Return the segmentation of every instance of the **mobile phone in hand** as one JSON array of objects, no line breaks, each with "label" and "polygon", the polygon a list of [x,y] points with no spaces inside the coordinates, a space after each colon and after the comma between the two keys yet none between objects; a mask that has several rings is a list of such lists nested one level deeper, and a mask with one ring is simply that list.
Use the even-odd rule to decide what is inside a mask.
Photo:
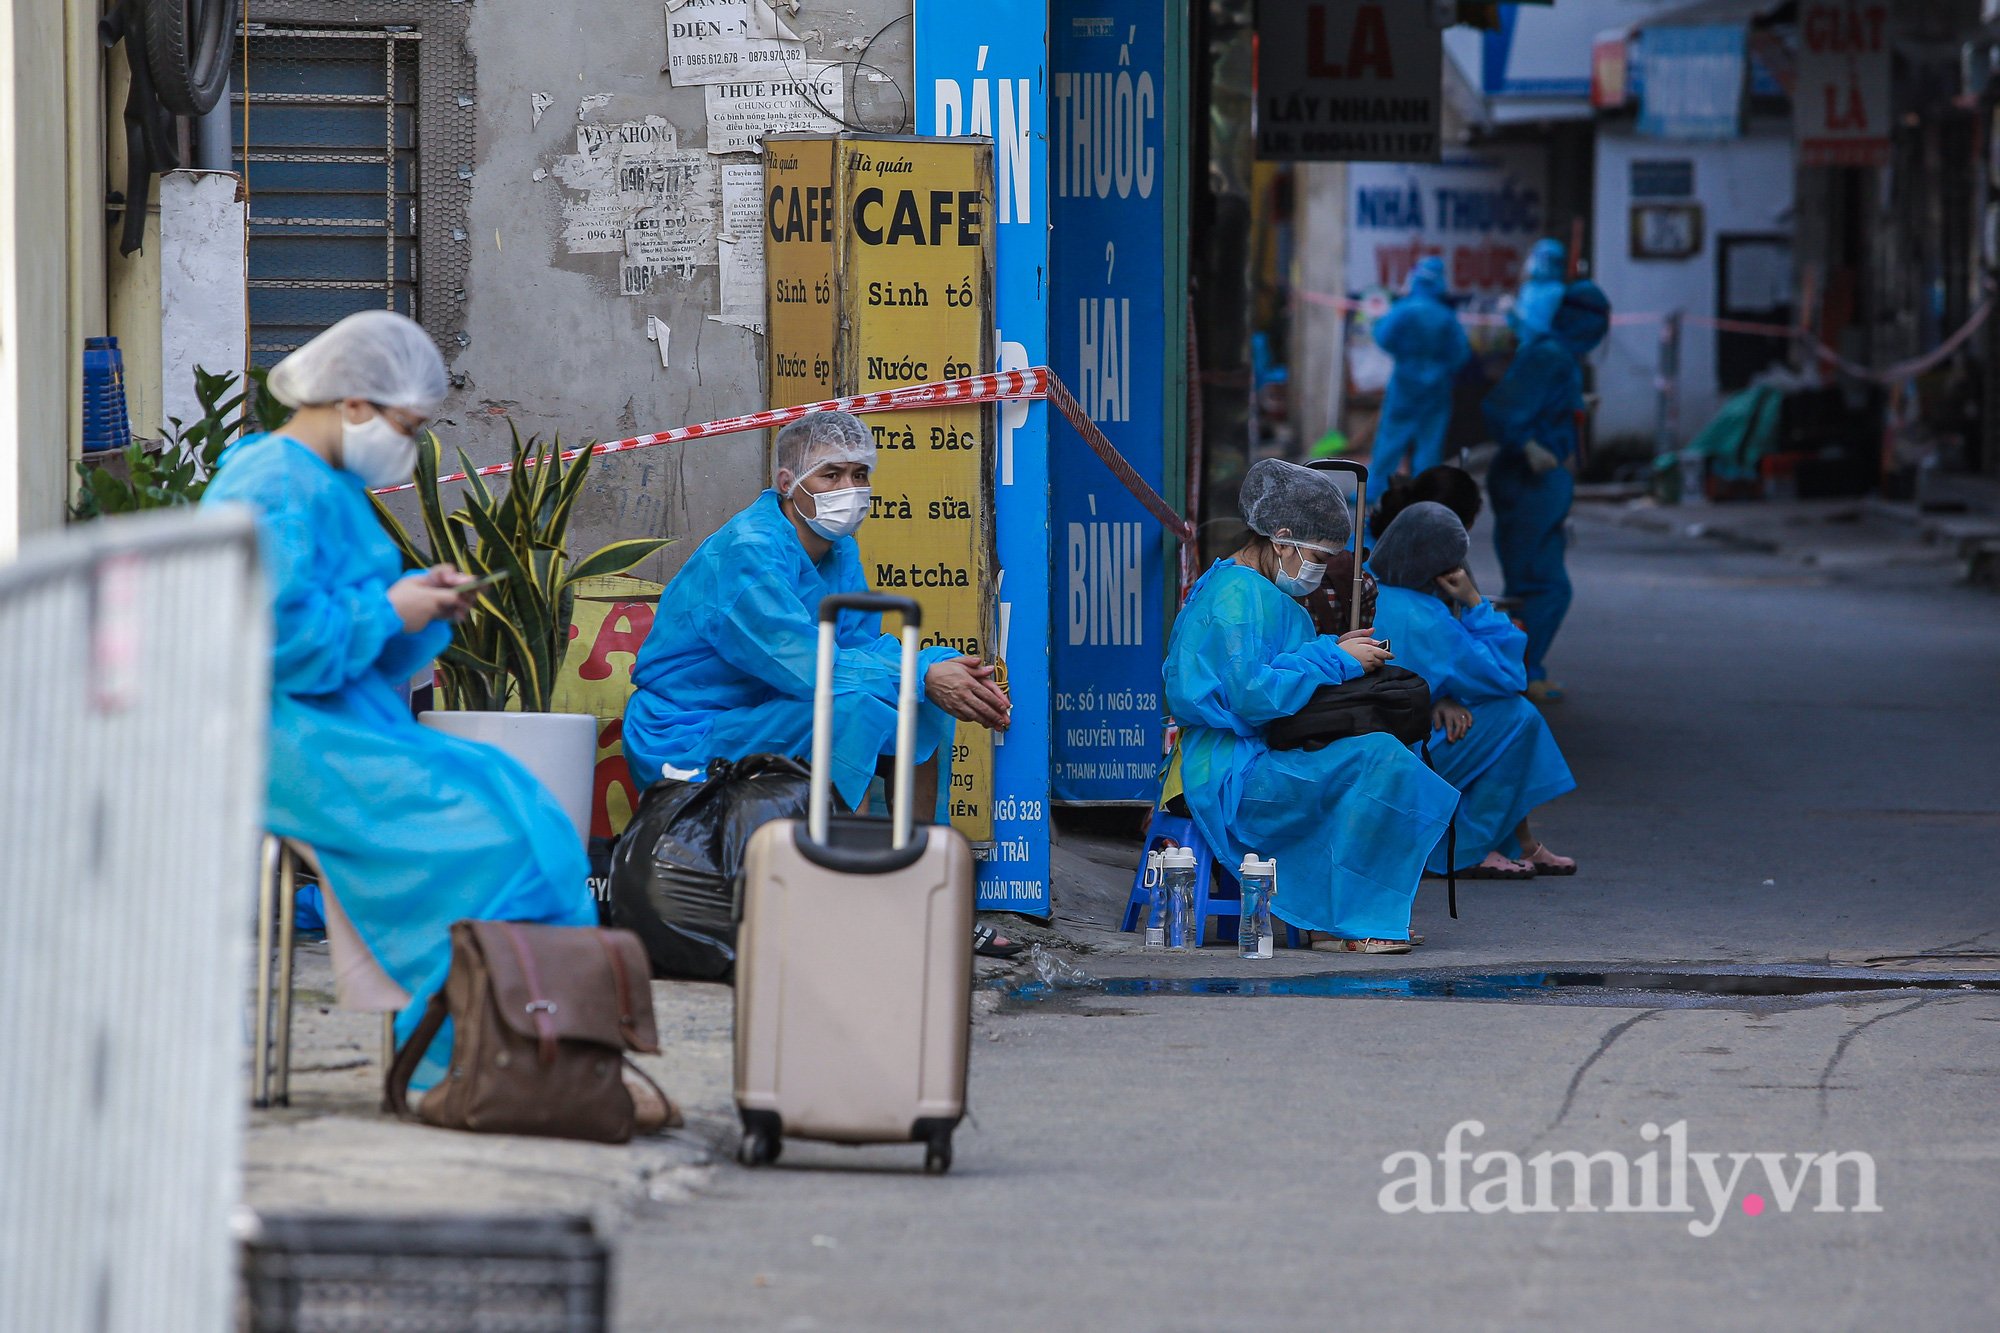
[{"label": "mobile phone in hand", "polygon": [[510,577],[509,571],[503,569],[494,571],[466,583],[457,585],[454,591],[462,595],[477,592],[494,585]]}]

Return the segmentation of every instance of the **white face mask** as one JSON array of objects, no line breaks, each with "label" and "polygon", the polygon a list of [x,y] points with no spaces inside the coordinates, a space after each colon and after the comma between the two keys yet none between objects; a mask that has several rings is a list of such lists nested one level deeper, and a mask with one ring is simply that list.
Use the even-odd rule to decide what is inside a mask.
[{"label": "white face mask", "polygon": [[867,516],[871,505],[872,487],[862,486],[816,493],[807,492],[801,487],[794,487],[794,503],[801,495],[814,501],[814,513],[805,514],[803,504],[799,505],[801,517],[815,533],[828,540],[853,535]]},{"label": "white face mask", "polygon": [[[1277,587],[1288,596],[1296,598],[1306,596],[1319,587],[1323,579],[1326,567],[1325,562],[1315,562],[1308,558],[1303,558],[1299,572],[1295,575],[1286,573],[1281,563],[1277,569],[1273,580]],[[1310,553],[1307,548],[1299,547],[1301,557],[1308,557]]]},{"label": "white face mask", "polygon": [[417,446],[413,436],[404,434],[380,412],[360,424],[342,421],[341,467],[359,477],[371,489],[404,483],[411,478],[417,456]]}]

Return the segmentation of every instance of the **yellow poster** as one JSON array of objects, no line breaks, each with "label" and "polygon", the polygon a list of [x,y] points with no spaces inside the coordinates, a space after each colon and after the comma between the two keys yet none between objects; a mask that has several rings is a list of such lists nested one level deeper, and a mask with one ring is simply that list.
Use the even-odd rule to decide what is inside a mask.
[{"label": "yellow poster", "polygon": [[[818,137],[773,135],[766,138],[767,282],[771,401],[775,406],[980,374],[992,366],[990,145],[980,141],[849,135]],[[992,662],[992,410],[971,406],[867,415],[878,451],[871,516],[857,535],[870,588],[916,599],[924,609],[923,640]],[[951,756],[950,822],[974,843],[991,841],[991,735],[982,727],[960,724]],[[817,377],[823,358],[833,366],[830,385]],[[831,291],[830,307],[818,301],[822,287]],[[885,631],[897,632],[897,617],[886,617]]]}]

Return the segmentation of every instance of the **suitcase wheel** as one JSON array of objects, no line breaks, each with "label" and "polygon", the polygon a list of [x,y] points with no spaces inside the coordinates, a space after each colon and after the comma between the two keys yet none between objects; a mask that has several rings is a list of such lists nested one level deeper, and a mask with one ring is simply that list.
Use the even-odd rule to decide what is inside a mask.
[{"label": "suitcase wheel", "polygon": [[[776,1163],[782,1151],[782,1138],[757,1128],[747,1128],[739,1145],[738,1160],[742,1166],[751,1167]],[[950,1154],[947,1147],[947,1162]]]},{"label": "suitcase wheel", "polygon": [[946,1129],[933,1135],[927,1142],[924,1167],[926,1174],[941,1175],[949,1171],[952,1161],[952,1146],[950,1129]]}]

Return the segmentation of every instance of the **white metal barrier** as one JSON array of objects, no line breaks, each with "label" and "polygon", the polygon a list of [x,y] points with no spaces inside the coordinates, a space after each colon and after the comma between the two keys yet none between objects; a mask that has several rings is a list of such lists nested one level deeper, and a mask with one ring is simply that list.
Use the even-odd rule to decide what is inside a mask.
[{"label": "white metal barrier", "polygon": [[239,1188],[247,939],[262,817],[269,641],[253,524],[247,512],[219,509],[100,520],[26,547],[17,563],[0,567],[0,1330],[40,1333],[221,1333],[231,1325],[233,1258],[228,1222]]}]

